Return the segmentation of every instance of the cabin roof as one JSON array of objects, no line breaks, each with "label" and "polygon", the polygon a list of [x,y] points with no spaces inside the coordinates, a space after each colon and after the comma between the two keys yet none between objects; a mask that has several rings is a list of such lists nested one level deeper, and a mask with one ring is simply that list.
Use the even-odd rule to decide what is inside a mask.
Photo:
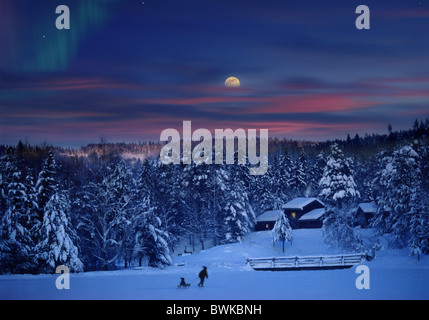
[{"label": "cabin roof", "polygon": [[299,218],[300,221],[309,220],[316,220],[323,216],[325,213],[325,208],[316,208],[318,209],[313,209],[313,210],[303,215]]},{"label": "cabin roof", "polygon": [[283,205],[283,209],[299,209],[301,210],[306,206],[315,201],[319,202],[320,204],[324,206],[324,205],[325,204],[318,199],[313,197],[311,198],[296,198]]},{"label": "cabin roof", "polygon": [[376,209],[377,209],[374,203],[361,203],[360,202],[359,207],[364,213],[375,213]]},{"label": "cabin roof", "polygon": [[269,210],[267,211],[266,211],[262,214],[256,218],[257,223],[258,222],[265,221],[276,221],[279,215],[283,213],[282,210]]}]

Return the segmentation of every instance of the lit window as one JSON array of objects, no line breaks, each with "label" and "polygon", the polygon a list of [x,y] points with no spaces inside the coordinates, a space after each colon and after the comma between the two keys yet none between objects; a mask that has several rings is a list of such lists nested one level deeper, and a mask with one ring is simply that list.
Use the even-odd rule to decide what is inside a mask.
[{"label": "lit window", "polygon": [[296,214],[297,213],[293,212],[292,211],[291,216],[294,220],[296,218]]},{"label": "lit window", "polygon": [[269,224],[266,224],[266,229],[269,229]]}]

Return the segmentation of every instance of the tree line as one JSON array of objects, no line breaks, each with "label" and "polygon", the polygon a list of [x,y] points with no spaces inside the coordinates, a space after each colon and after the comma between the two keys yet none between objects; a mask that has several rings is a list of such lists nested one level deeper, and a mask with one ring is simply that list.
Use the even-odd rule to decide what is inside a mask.
[{"label": "tree line", "polygon": [[[155,156],[135,161],[124,160],[118,152],[108,152],[109,146],[98,145],[99,151],[88,155],[68,153],[50,146],[36,147],[20,142],[17,146],[4,148],[0,163],[0,273],[52,273],[58,265],[65,264],[73,271],[108,270],[119,266],[144,265],[161,268],[172,263],[171,256],[181,239],[190,237],[193,249],[240,241],[245,234],[252,230],[257,216],[270,209],[279,209],[286,202],[296,197],[309,196],[319,197],[328,207],[323,229],[325,240],[330,244],[349,250],[362,250],[363,242],[355,231],[357,203],[364,201],[376,203],[377,211],[371,223],[380,235],[389,234],[395,247],[409,247],[412,254],[428,254],[429,153],[428,136],[429,124],[417,121],[410,130],[395,133],[390,126],[388,134],[319,143],[304,143],[273,139],[270,146],[269,171],[263,176],[249,176],[248,165],[165,165]],[[287,232],[287,228],[276,227],[279,232]]]}]

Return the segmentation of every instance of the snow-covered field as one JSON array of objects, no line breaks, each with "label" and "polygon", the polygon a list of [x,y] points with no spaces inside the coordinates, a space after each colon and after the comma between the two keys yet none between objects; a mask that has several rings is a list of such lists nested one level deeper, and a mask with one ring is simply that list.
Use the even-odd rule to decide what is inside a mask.
[{"label": "snow-covered field", "polygon": [[[409,257],[409,250],[396,250],[386,249],[378,252],[375,260],[363,263],[370,269],[370,289],[356,289],[355,281],[359,274],[355,273],[356,267],[339,270],[292,271],[255,271],[245,264],[246,257],[258,257],[281,256],[281,243],[272,248],[270,232],[262,231],[248,234],[242,243],[219,246],[205,250],[193,255],[183,256],[174,256],[173,264],[186,264],[182,266],[174,265],[163,270],[144,268],[140,270],[131,269],[101,272],[90,272],[70,275],[70,290],[58,290],[55,285],[56,275],[0,275],[0,299],[156,299],[175,300],[198,299],[247,299],[251,300],[280,299],[429,299],[429,256],[422,256],[419,262],[416,257]],[[294,241],[292,245],[288,244],[284,255],[310,255],[334,253],[341,253],[337,250],[328,248],[323,242],[320,229],[293,230]],[[204,288],[197,287],[197,275],[203,265],[207,266],[209,275]],[[176,289],[181,277],[185,277],[186,281],[192,283],[189,289]]]}]

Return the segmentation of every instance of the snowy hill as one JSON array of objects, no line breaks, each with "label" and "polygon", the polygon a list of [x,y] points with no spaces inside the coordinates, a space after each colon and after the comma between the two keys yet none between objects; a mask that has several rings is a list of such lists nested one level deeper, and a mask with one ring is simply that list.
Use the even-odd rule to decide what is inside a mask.
[{"label": "snowy hill", "polygon": [[[129,269],[101,272],[90,272],[70,275],[70,290],[58,290],[55,286],[56,275],[0,275],[0,299],[166,299],[170,300],[199,299],[249,299],[254,300],[277,299],[429,299],[429,256],[422,256],[420,261],[408,254],[409,250],[385,250],[379,251],[375,260],[364,264],[370,268],[370,289],[358,290],[355,285],[356,279],[359,275],[355,273],[356,268],[336,270],[292,271],[274,272],[255,271],[245,264],[246,258],[251,257],[283,256],[280,242],[273,248],[271,233],[266,231],[248,233],[243,242],[219,246],[191,255],[173,257],[173,265],[162,270],[153,268]],[[328,248],[323,242],[320,229],[299,229],[293,231],[294,240],[292,245],[286,244],[284,255],[308,255],[341,253],[337,250]],[[204,289],[197,287],[197,275],[203,265],[208,267],[209,277],[206,281]],[[176,289],[181,277],[192,284],[189,289]],[[370,231],[364,231],[368,233],[366,239],[370,239]]]},{"label": "snowy hill", "polygon": [[225,268],[241,270],[247,258],[256,257],[265,257],[289,255],[305,255],[316,254],[339,253],[338,250],[329,249],[324,243],[322,237],[321,229],[298,229],[293,231],[294,240],[292,245],[285,243],[285,252],[283,255],[281,243],[277,243],[273,248],[272,241],[272,235],[270,231],[251,232],[246,235],[241,243],[236,243],[214,247],[206,250],[201,251],[197,254],[182,256],[175,256],[173,259],[174,263],[185,263],[187,267],[200,267],[203,265],[215,267],[223,266]]}]

